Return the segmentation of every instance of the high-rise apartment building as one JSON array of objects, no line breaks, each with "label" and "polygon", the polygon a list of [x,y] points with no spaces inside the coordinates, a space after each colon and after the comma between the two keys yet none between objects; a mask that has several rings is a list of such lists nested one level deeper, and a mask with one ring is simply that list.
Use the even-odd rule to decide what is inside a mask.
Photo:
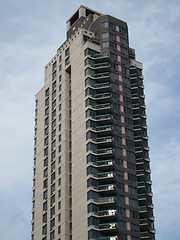
[{"label": "high-rise apartment building", "polygon": [[155,240],[155,235],[149,157],[143,78],[142,71],[142,64],[135,59],[135,50],[129,47],[128,34],[128,28],[126,23],[109,15],[104,15],[82,5],[67,22],[67,39],[59,48],[56,54],[45,67],[45,76],[44,87],[36,94],[35,126],[34,165],[33,188],[32,231],[32,240],[135,240],[143,239]]}]

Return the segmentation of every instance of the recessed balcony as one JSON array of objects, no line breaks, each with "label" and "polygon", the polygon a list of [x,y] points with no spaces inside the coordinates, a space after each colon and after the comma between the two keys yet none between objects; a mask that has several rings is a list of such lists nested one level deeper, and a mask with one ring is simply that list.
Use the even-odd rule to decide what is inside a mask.
[{"label": "recessed balcony", "polygon": [[140,219],[140,225],[148,225],[148,221],[147,223],[148,219],[146,218],[142,219]]},{"label": "recessed balcony", "polygon": [[109,207],[107,208],[114,207],[115,201],[115,197],[113,196],[107,196],[109,197],[105,197],[96,199],[93,199],[89,200],[95,204],[101,205],[102,206],[106,206],[106,208]]},{"label": "recessed balcony", "polygon": [[144,232],[141,232],[141,239],[149,239],[149,235],[148,231]]},{"label": "recessed balcony", "polygon": [[99,224],[98,228],[100,229],[98,230],[106,230],[104,231],[112,230],[116,230],[117,229],[116,222],[111,222],[113,223],[107,223]]},{"label": "recessed balcony", "polygon": [[97,212],[99,213],[97,213],[99,217],[114,217],[116,214],[116,210],[114,209],[111,209],[107,210],[102,210]]},{"label": "recessed balcony", "polygon": [[95,139],[95,141],[97,144],[104,143],[112,143],[113,139],[112,136],[107,136],[105,137],[99,137]]},{"label": "recessed balcony", "polygon": [[99,185],[97,189],[99,190],[97,191],[107,191],[105,192],[109,191],[107,192],[111,191],[114,191],[115,189],[115,185],[113,184],[107,184],[103,185]]},{"label": "recessed balcony", "polygon": [[147,212],[147,207],[145,206],[139,206],[139,213]]},{"label": "recessed balcony", "polygon": [[105,92],[107,93],[100,93],[90,96],[94,99],[97,100],[101,100],[104,99],[102,100],[109,99],[110,99],[111,96],[109,92]]}]

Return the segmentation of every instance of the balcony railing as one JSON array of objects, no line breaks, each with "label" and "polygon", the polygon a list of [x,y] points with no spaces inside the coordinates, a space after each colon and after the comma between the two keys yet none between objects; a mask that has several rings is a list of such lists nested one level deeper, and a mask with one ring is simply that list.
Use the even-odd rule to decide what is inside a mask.
[{"label": "balcony railing", "polygon": [[95,140],[97,143],[108,142],[112,142],[113,139],[112,136],[107,136],[105,137],[100,137],[95,139]]},{"label": "balcony railing", "polygon": [[111,107],[111,104],[109,103],[105,103],[107,104],[98,104],[93,106],[93,104],[91,107],[98,110],[109,108]]},{"label": "balcony railing", "polygon": [[104,166],[109,165],[107,166],[113,165],[113,160],[111,159],[106,159],[108,160],[103,160],[97,161],[97,165],[102,166]]},{"label": "balcony railing", "polygon": [[110,125],[105,125],[103,126],[98,126],[95,128],[97,132],[98,131],[105,131],[112,130],[112,126]]},{"label": "balcony railing", "polygon": [[104,93],[92,95],[93,98],[97,99],[106,98],[110,98],[110,93],[108,92],[106,93]]},{"label": "balcony railing", "polygon": [[102,198],[94,199],[94,201],[100,203],[100,204],[104,204],[105,203],[106,204],[107,202],[107,204],[111,203],[115,203],[115,197],[113,196],[109,197],[106,197]]},{"label": "balcony railing", "polygon": [[115,175],[114,174],[113,172],[99,172],[98,174],[97,172],[97,177],[100,178],[111,178]]},{"label": "balcony railing", "polygon": [[95,89],[103,88],[110,87],[110,82],[104,82],[106,83],[101,83],[92,85],[92,87],[97,88]]},{"label": "balcony railing", "polygon": [[102,149],[97,149],[97,152],[95,153],[100,154],[109,154],[113,153],[113,149],[111,148],[104,148]]},{"label": "balcony railing", "polygon": [[104,210],[98,211],[98,216],[104,217],[107,216],[115,216],[116,214],[116,210],[115,209],[112,209],[108,210]]},{"label": "balcony railing", "polygon": [[111,191],[115,189],[115,185],[113,184],[107,184],[105,185],[100,185],[98,186],[98,190],[103,191]]},{"label": "balcony railing", "polygon": [[106,229],[108,230],[109,229],[116,229],[116,223],[114,222],[110,223],[99,224],[99,229],[107,230]]}]

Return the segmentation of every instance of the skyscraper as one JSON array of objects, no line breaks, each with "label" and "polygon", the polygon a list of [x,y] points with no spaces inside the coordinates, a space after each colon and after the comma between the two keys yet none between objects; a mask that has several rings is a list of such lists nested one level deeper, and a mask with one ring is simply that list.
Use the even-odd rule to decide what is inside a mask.
[{"label": "skyscraper", "polygon": [[135,240],[144,239],[155,240],[155,235],[149,157],[143,78],[142,71],[142,64],[135,59],[135,50],[129,47],[128,34],[128,28],[126,23],[109,15],[104,15],[86,7],[81,6],[67,22],[67,39],[59,48],[56,54],[45,67],[45,74],[44,87],[36,94],[35,121],[34,167],[33,186],[32,233],[32,240]]}]

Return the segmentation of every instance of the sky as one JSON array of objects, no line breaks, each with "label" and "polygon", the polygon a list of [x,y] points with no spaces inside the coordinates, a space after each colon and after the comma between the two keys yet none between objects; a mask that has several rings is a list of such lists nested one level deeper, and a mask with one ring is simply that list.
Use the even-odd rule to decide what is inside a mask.
[{"label": "sky", "polygon": [[146,98],[148,131],[154,196],[153,201],[155,206],[154,213],[155,217],[156,239],[179,240],[180,233],[179,222],[180,210],[179,206],[180,192],[180,146],[179,142],[180,136],[180,83],[178,70],[180,66],[180,0],[123,0],[119,1],[105,0],[75,0],[35,0],[0,0],[0,112],[1,116],[0,121],[0,240],[30,240],[31,230],[32,169],[33,165],[34,105],[35,94],[43,87],[44,67],[55,54],[60,45],[65,41],[66,33],[66,21],[77,9],[82,4],[100,12],[114,16],[127,22],[129,27],[130,46],[136,49],[136,59],[144,63],[144,81]]}]

